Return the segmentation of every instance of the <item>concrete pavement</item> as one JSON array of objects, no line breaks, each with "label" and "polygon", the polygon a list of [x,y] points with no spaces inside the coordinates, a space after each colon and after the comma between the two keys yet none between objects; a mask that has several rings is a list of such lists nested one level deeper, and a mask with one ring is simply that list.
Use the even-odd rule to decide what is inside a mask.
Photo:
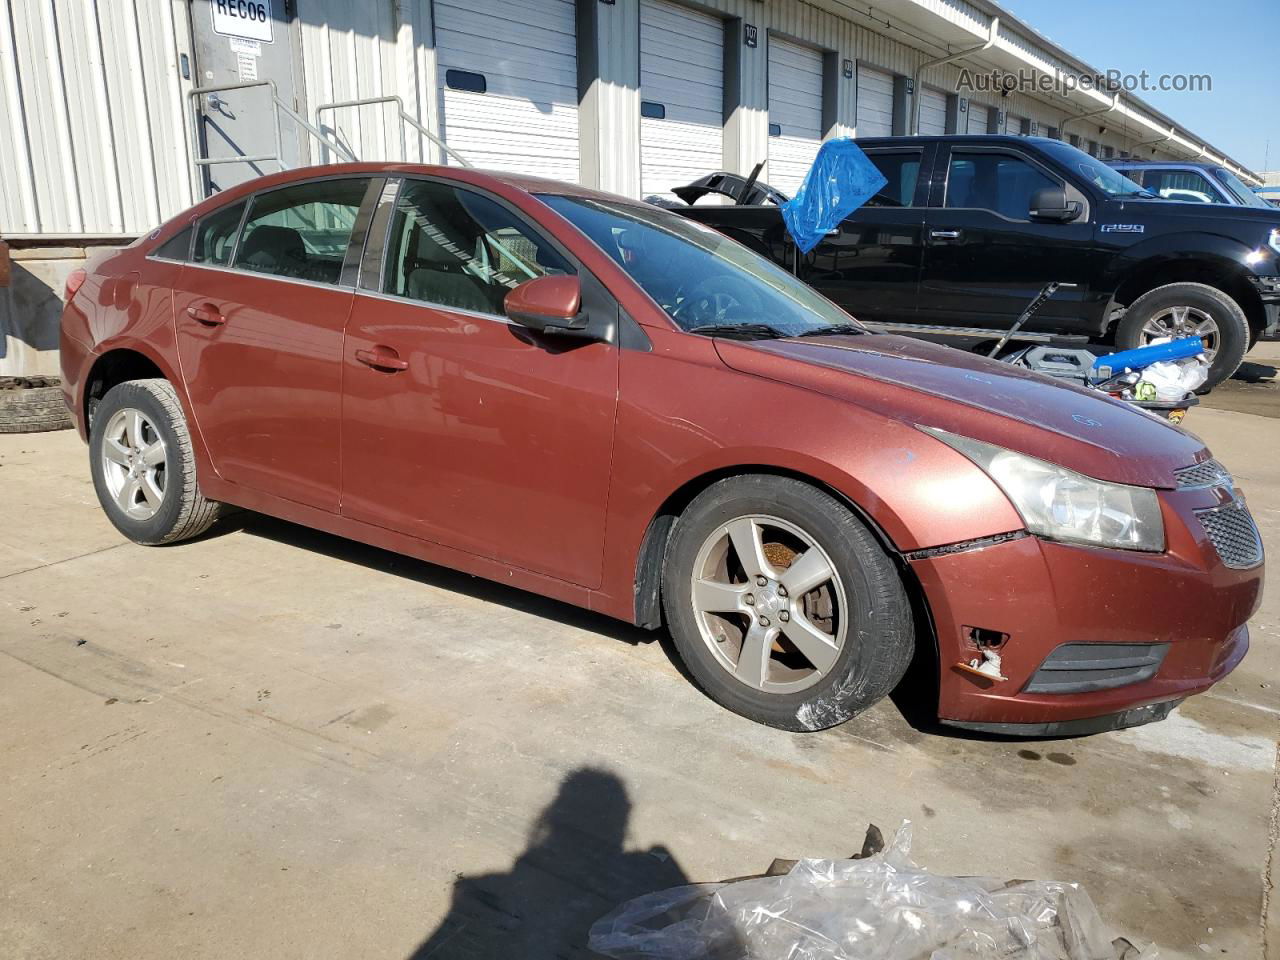
[{"label": "concrete pavement", "polygon": [[[993,741],[913,728],[888,700],[843,728],[801,736],[755,726],[716,707],[688,683],[653,636],[585,612],[263,517],[243,514],[196,542],[156,550],[126,544],[102,516],[88,478],[85,447],[70,433],[0,437],[0,958],[578,957],[587,924],[622,899],[661,886],[759,873],[774,857],[843,856],[858,849],[866,825],[914,821],[916,860],[939,872],[1081,881],[1117,930],[1159,942],[1166,956],[1280,957],[1280,927],[1267,907],[1274,850],[1280,600],[1272,589],[1253,625],[1253,649],[1238,672],[1158,725],[1082,739],[1045,742]],[[1280,545],[1280,425],[1271,417],[1200,407],[1187,422],[1239,476],[1270,546]]]}]

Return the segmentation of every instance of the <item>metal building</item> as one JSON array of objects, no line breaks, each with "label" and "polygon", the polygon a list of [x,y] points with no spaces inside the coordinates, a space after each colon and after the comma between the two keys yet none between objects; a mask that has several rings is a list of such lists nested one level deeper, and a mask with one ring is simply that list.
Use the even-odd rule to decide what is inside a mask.
[{"label": "metal building", "polygon": [[527,171],[635,196],[657,196],[713,168],[745,172],[765,160],[764,178],[786,192],[795,188],[824,137],[961,131],[1059,136],[1097,154],[1215,159],[1255,183],[1255,175],[1132,95],[1076,90],[1070,96],[957,92],[961,71],[1095,72],[986,0],[886,0],[872,8],[831,0],[168,0],[0,0],[0,179],[0,235],[12,245],[13,279],[0,295],[0,373],[55,371],[57,289],[87,245],[130,241],[211,191],[278,168],[348,158],[451,162],[433,136],[477,166]]}]

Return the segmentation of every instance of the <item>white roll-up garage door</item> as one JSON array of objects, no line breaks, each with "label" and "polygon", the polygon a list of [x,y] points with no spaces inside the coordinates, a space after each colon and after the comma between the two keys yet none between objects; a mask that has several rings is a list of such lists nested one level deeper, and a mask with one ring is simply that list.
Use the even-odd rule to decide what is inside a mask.
[{"label": "white roll-up garage door", "polygon": [[723,20],[664,0],[642,0],[640,11],[641,183],[642,196],[674,199],[669,190],[709,173],[723,169]]},{"label": "white roll-up garage door", "polygon": [[770,36],[768,40],[768,78],[769,128],[767,183],[788,194],[794,194],[808,171],[822,141],[823,83],[823,56],[821,52]]},{"label": "white roll-up garage door", "polygon": [[442,133],[448,144],[478,167],[515,171],[573,182],[579,179],[579,145],[575,10],[574,0],[435,0],[434,9]]},{"label": "white roll-up garage door", "polygon": [[967,134],[988,134],[991,113],[990,108],[986,106],[970,102],[968,106]]},{"label": "white roll-up garage door", "polygon": [[922,86],[920,90],[920,98],[918,124],[918,132],[922,135],[943,135],[946,131],[946,95],[940,91]]},{"label": "white roll-up garage door", "polygon": [[859,63],[857,67],[857,137],[891,136],[893,128],[893,75]]}]

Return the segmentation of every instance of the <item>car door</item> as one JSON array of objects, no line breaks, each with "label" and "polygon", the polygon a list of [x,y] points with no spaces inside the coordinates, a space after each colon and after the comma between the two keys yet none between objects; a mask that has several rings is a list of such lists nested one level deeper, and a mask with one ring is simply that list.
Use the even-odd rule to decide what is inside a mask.
[{"label": "car door", "polygon": [[934,145],[867,149],[867,154],[888,181],[881,190],[799,261],[798,275],[858,319],[876,322],[911,322],[915,320],[922,260],[927,178],[920,175],[925,168],[926,152],[933,152]]},{"label": "car door", "polygon": [[343,515],[584,586],[600,585],[605,515],[618,387],[618,350],[611,344],[559,338],[515,325],[504,316],[504,295],[524,280],[549,273],[577,273],[582,278],[584,310],[618,311],[616,301],[551,238],[508,205],[484,192],[437,178],[405,178],[394,198],[388,194],[372,227],[371,240],[347,329],[343,356],[342,491]]},{"label": "car door", "polygon": [[[1058,292],[1038,313],[1028,328],[1083,333],[1088,327],[1088,292],[1093,236],[1087,200],[1080,191],[1029,153],[1007,147],[943,144],[940,150],[928,214],[920,293],[921,323],[1006,328],[1044,286],[1053,280],[1077,285]],[[1044,187],[1064,187],[1069,199],[1081,203],[1081,214],[1072,222],[1035,222],[1030,214],[1034,192]]]},{"label": "car door", "polygon": [[338,510],[342,335],[351,304],[362,235],[355,228],[363,200],[373,205],[377,184],[368,177],[317,179],[266,191],[208,215],[197,224],[193,251],[173,293],[177,349],[194,416],[219,476],[263,493],[334,512]]}]

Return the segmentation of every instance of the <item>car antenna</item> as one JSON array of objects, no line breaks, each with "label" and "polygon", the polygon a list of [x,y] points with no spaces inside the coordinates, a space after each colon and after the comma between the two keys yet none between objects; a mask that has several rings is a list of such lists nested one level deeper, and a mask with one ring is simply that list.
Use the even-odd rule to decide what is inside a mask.
[{"label": "car antenna", "polygon": [[755,165],[740,191],[736,200],[736,205],[747,205],[751,193],[765,162],[762,160]]}]

